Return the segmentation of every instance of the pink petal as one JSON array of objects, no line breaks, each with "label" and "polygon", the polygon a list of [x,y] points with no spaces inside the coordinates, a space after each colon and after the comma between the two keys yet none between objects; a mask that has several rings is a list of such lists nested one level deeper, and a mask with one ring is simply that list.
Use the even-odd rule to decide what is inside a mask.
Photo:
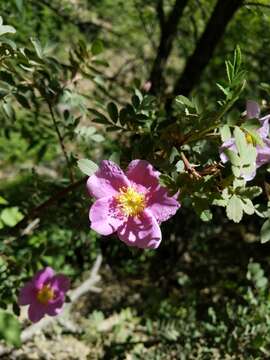
[{"label": "pink petal", "polygon": [[32,281],[28,282],[24,285],[24,286],[20,291],[20,292],[18,300],[19,305],[26,305],[31,304],[34,300],[35,302],[36,294],[36,289]]},{"label": "pink petal", "polygon": [[64,293],[68,291],[70,287],[70,280],[66,276],[62,274],[57,274],[59,275],[55,275],[51,281],[50,284],[53,290],[57,290],[62,292]]},{"label": "pink petal", "polygon": [[127,178],[133,182],[133,183],[141,185],[147,188],[155,187],[159,185],[159,177],[160,173],[156,170],[154,168],[151,164],[144,160],[135,160],[131,161],[126,172]]},{"label": "pink petal", "polygon": [[257,153],[256,164],[257,168],[265,164],[270,163],[270,140],[268,139],[264,139],[264,142],[265,146],[261,147],[262,146],[258,146],[256,147]]},{"label": "pink petal", "polygon": [[97,200],[92,206],[90,210],[89,216],[91,223],[91,228],[97,232],[102,235],[109,235],[113,233],[123,224],[124,218],[120,211],[117,207],[116,200],[112,197],[102,198]]},{"label": "pink petal", "polygon": [[252,173],[243,175],[243,177],[246,181],[250,181],[253,180],[256,175],[256,171],[255,169]]},{"label": "pink petal", "polygon": [[123,171],[121,170],[119,166],[111,161],[104,160],[101,163],[98,171],[88,179],[87,184],[87,188],[91,196],[93,196],[97,199],[104,197],[108,197],[116,195],[121,187],[126,187],[131,186],[129,182]]},{"label": "pink petal", "polygon": [[124,242],[129,246],[134,246],[139,248],[143,248],[156,249],[159,245],[161,241],[162,236],[160,228],[156,220],[149,210],[144,210],[139,217],[129,217],[126,223],[124,223],[122,227],[118,229],[117,233],[120,240]]},{"label": "pink petal", "polygon": [[37,272],[35,276],[34,276],[32,280],[36,288],[38,289],[42,288],[43,284],[47,283],[54,275],[54,271],[51,267],[47,267]]},{"label": "pink petal", "polygon": [[54,301],[55,302],[51,302],[47,305],[46,306],[46,313],[51,316],[55,316],[59,314],[62,310],[64,303],[64,299],[65,298],[61,297],[60,298]]},{"label": "pink petal", "polygon": [[41,304],[37,303],[34,303],[30,305],[28,309],[28,315],[29,319],[33,322],[37,322],[42,319],[45,315],[45,311],[46,307]]},{"label": "pink petal", "polygon": [[159,223],[160,223],[167,220],[174,215],[180,207],[181,206],[179,202],[177,200],[177,196],[171,197],[169,196],[166,188],[159,186],[151,195],[151,196],[148,201],[147,208],[147,209],[151,211],[151,212]]},{"label": "pink petal", "polygon": [[233,138],[231,138],[227,140],[220,146],[219,150],[220,158],[223,163],[225,163],[229,160],[224,152],[227,148],[228,149],[232,151],[237,152],[237,149],[235,143],[235,139]]},{"label": "pink petal", "polygon": [[269,131],[269,123],[270,115],[266,115],[268,116],[265,116],[259,119],[259,120],[261,123],[262,127],[257,130],[261,137],[265,139],[266,138],[268,137]]},{"label": "pink petal", "polygon": [[248,100],[246,104],[247,116],[249,118],[259,118],[260,112],[260,108],[257,102],[250,100]]}]

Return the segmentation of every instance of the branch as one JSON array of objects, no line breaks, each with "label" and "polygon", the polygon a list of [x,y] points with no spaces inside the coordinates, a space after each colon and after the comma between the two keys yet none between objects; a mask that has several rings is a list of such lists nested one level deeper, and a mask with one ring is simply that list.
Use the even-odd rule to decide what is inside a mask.
[{"label": "branch", "polygon": [[27,224],[28,221],[33,219],[47,208],[54,204],[57,201],[62,198],[68,193],[85,183],[88,177],[83,177],[83,178],[73,183],[67,187],[63,189],[38,206],[31,210],[22,220],[17,223],[15,227],[14,227],[10,230],[10,234],[17,231]]},{"label": "branch", "polygon": [[[173,47],[173,42],[177,34],[178,26],[179,22],[182,17],[185,8],[188,3],[188,0],[175,0],[175,2],[167,18],[168,19],[164,19],[164,23],[161,27],[159,46],[156,55],[152,68],[149,80],[152,84],[151,89],[152,94],[159,94],[164,86],[164,79],[163,74],[169,57]],[[163,20],[164,14],[160,14]]]},{"label": "branch", "polygon": [[266,8],[270,9],[270,5],[266,4],[259,3],[253,2],[246,2],[248,3],[244,3],[243,6],[257,6]]},{"label": "branch", "polygon": [[50,103],[48,101],[48,105],[50,113],[54,126],[55,130],[57,134],[62,151],[65,158],[68,170],[71,183],[75,182],[74,181],[74,178],[72,170],[72,167],[69,160],[66,149],[64,144],[64,140],[58,127],[56,119],[54,115],[53,109]]},{"label": "branch", "polygon": [[182,151],[181,153],[181,157],[184,163],[185,167],[187,171],[191,176],[192,177],[193,177],[198,180],[199,178],[200,180],[201,176],[190,163]]},{"label": "branch", "polygon": [[[70,312],[72,305],[83,295],[91,291],[96,292],[102,290],[94,286],[100,279],[100,275],[98,274],[102,261],[102,256],[98,255],[92,268],[89,278],[85,281],[77,288],[73,290],[69,291],[68,295],[71,300],[71,302],[65,304],[62,311],[58,316],[52,317],[44,317],[42,320],[35,324],[33,324],[24,329],[21,334],[21,342],[23,343],[28,341],[33,338],[36,334],[40,332],[44,329],[49,325],[56,321],[61,324],[65,323],[64,319]],[[0,346],[0,356],[11,353],[15,349],[11,347]]]},{"label": "branch", "polygon": [[158,0],[157,3],[156,8],[157,16],[159,21],[160,27],[160,31],[163,31],[165,24],[165,17],[163,5],[163,0]]},{"label": "branch", "polygon": [[[177,80],[173,91],[173,95],[181,94],[187,96],[198,82],[204,70],[210,61],[213,55],[215,49],[225,32],[228,24],[231,20],[236,12],[243,4],[243,0],[218,0],[203,33],[200,38],[192,55],[188,59],[184,70],[182,74]],[[170,109],[171,103],[167,102],[167,109]]]}]

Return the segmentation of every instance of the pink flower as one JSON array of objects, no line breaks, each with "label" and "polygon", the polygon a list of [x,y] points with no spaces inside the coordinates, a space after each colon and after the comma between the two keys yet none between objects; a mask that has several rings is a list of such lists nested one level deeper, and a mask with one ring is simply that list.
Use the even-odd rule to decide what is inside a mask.
[{"label": "pink flower", "polygon": [[96,198],[95,203],[91,207],[89,216],[91,223],[91,228],[102,235],[109,235],[116,232],[121,241],[125,242],[128,246],[135,246],[141,248],[157,248],[161,241],[161,231],[159,225],[162,222],[167,220],[174,215],[180,206],[175,196],[171,197],[168,194],[166,188],[159,185],[159,172],[155,170],[151,164],[144,160],[133,160],[129,165],[125,174],[118,165],[110,161],[101,161],[100,169],[87,180],[87,187],[90,194]]},{"label": "pink flower", "polygon": [[64,303],[65,298],[65,294],[68,290],[70,286],[70,282],[68,278],[61,274],[55,275],[53,269],[47,266],[46,268],[37,272],[35,276],[28,282],[24,286],[20,291],[19,298],[19,305],[29,305],[28,312],[29,319],[33,322],[37,322],[43,317],[47,314],[51,316],[54,316],[60,313]]}]

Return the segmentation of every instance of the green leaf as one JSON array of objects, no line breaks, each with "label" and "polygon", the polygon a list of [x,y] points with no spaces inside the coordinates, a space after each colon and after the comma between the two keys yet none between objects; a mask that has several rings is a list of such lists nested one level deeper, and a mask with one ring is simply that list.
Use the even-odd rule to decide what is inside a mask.
[{"label": "green leaf", "polygon": [[253,187],[249,187],[241,189],[237,192],[241,195],[246,197],[250,199],[252,199],[258,196],[262,193],[262,189],[258,186],[251,186]]},{"label": "green leaf", "polygon": [[179,155],[180,155],[178,150],[173,146],[170,153],[169,157],[169,161],[171,165],[172,164],[177,156],[179,157]]},{"label": "green leaf", "polygon": [[110,155],[109,160],[110,160],[119,165],[120,163],[120,153],[118,152],[114,152]]},{"label": "green leaf", "polygon": [[92,176],[98,169],[98,165],[92,161],[88,159],[81,159],[79,160],[78,160],[77,164],[80,170],[85,174],[89,176]]},{"label": "green leaf", "polygon": [[226,124],[222,126],[221,126],[219,130],[220,130],[220,133],[222,141],[224,142],[230,138],[231,138],[231,134],[230,127]]},{"label": "green leaf", "polygon": [[93,55],[98,55],[104,51],[104,47],[102,41],[98,39],[96,39],[93,43],[91,47],[91,51]]},{"label": "green leaf", "polygon": [[42,47],[38,39],[31,37],[30,39],[35,49],[37,55],[41,60],[43,57],[43,52]]},{"label": "green leaf", "polygon": [[182,95],[180,95],[176,97],[175,100],[176,102],[191,108],[195,108],[194,104],[186,97]]},{"label": "green leaf", "polygon": [[0,212],[0,217],[3,222],[6,226],[12,227],[16,225],[23,217],[23,214],[19,211],[18,207],[10,207],[2,210],[1,214]]},{"label": "green leaf", "polygon": [[242,57],[241,50],[239,45],[237,45],[235,50],[234,53],[234,70],[235,74],[238,73],[241,67],[242,61]]},{"label": "green leaf", "polygon": [[114,104],[116,103],[110,102],[107,106],[107,110],[111,119],[114,123],[116,123],[118,119],[118,110],[116,105]]},{"label": "green leaf", "polygon": [[264,223],[261,229],[260,235],[261,237],[261,243],[265,243],[269,241],[270,239],[270,219],[267,219]]},{"label": "green leaf", "polygon": [[224,152],[225,154],[228,158],[232,164],[232,165],[236,166],[240,166],[241,164],[241,160],[239,156],[233,151],[228,149],[225,149]]},{"label": "green leaf", "polygon": [[237,124],[239,121],[241,114],[235,109],[234,109],[230,111],[227,116],[227,124],[231,126],[237,125]]},{"label": "green leaf", "polygon": [[202,211],[200,215],[200,219],[205,222],[207,222],[211,220],[212,220],[213,215],[210,209],[205,209],[207,210]]},{"label": "green leaf", "polygon": [[24,107],[24,108],[31,109],[31,107],[29,103],[27,98],[23,95],[18,93],[15,93],[14,95],[16,99],[19,103],[20,105]]},{"label": "green leaf", "polygon": [[242,130],[238,127],[235,127],[234,132],[234,136],[237,149],[241,158],[245,157],[247,147],[247,143],[245,135]]},{"label": "green leaf", "polygon": [[6,25],[3,25],[3,20],[1,16],[0,17],[0,36],[5,34],[8,33],[16,33],[16,31],[14,27]]},{"label": "green leaf", "polygon": [[140,103],[143,101],[143,95],[139,89],[138,88],[134,88],[136,89],[134,90],[135,94],[139,99]]},{"label": "green leaf", "polygon": [[[216,84],[221,91],[227,96],[229,96],[230,92],[230,89],[228,88],[224,88],[221,84],[217,83]],[[227,63],[226,64],[227,66]]]},{"label": "green leaf", "polygon": [[11,104],[7,102],[2,105],[2,106],[7,116],[14,121],[16,120],[16,117],[15,112]]},{"label": "green leaf", "polygon": [[259,120],[255,118],[251,118],[253,119],[248,119],[241,125],[241,129],[242,128],[248,131],[252,130],[254,131],[260,128],[261,126],[261,124]]},{"label": "green leaf", "polygon": [[138,96],[134,95],[132,97],[132,104],[136,109],[139,108],[140,104],[140,100]]},{"label": "green leaf", "polygon": [[24,12],[23,11],[23,1],[25,0],[15,0],[15,3],[17,8],[20,13]]},{"label": "green leaf", "polygon": [[176,166],[176,171],[179,172],[184,172],[185,168],[184,162],[181,160],[180,160],[176,163],[175,168]]},{"label": "green leaf", "polygon": [[7,83],[12,86],[16,84],[15,83],[12,76],[9,72],[4,71],[0,71],[0,80]]},{"label": "green leaf", "polygon": [[246,214],[250,215],[254,214],[255,210],[254,206],[251,200],[247,198],[243,198],[241,199],[242,203],[243,210]]},{"label": "green leaf", "polygon": [[5,205],[9,203],[1,196],[0,197],[0,205]]},{"label": "green leaf", "polygon": [[[104,121],[101,123],[107,124],[111,122],[106,118],[107,117],[98,111],[92,108],[88,108],[88,111],[95,115],[99,120],[100,118],[100,121]],[[95,118],[95,122],[97,122],[96,120]]]},{"label": "green leaf", "polygon": [[232,197],[230,198],[226,207],[226,213],[229,219],[235,221],[233,222],[239,223],[241,220],[243,216],[243,208],[241,199],[236,196],[237,195],[232,195]]},{"label": "green leaf", "polygon": [[96,123],[103,124],[107,125],[111,123],[106,119],[107,120],[99,118],[95,118],[91,120]]},{"label": "green leaf", "polygon": [[91,136],[91,139],[96,142],[99,143],[103,142],[105,140],[103,136],[104,135],[99,134],[95,134]]},{"label": "green leaf", "polygon": [[19,322],[14,315],[5,311],[1,310],[0,311],[0,338],[4,340],[9,344],[14,345],[12,346],[19,347],[21,344],[20,336],[21,330],[20,324]]}]

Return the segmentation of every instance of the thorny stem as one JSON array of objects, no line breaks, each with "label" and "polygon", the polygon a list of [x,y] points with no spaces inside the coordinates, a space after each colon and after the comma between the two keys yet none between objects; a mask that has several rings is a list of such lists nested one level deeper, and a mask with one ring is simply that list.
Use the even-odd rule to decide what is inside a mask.
[{"label": "thorny stem", "polygon": [[194,178],[199,179],[201,178],[201,175],[196,171],[194,167],[192,167],[190,163],[182,151],[181,153],[181,157],[184,163],[186,169]]},{"label": "thorny stem", "polygon": [[56,119],[54,114],[53,109],[50,103],[48,101],[48,105],[51,117],[52,118],[55,129],[55,130],[57,134],[62,151],[65,158],[69,173],[69,177],[72,184],[74,182],[74,178],[71,164],[70,163],[67,153],[64,143],[64,140],[58,127]]}]

